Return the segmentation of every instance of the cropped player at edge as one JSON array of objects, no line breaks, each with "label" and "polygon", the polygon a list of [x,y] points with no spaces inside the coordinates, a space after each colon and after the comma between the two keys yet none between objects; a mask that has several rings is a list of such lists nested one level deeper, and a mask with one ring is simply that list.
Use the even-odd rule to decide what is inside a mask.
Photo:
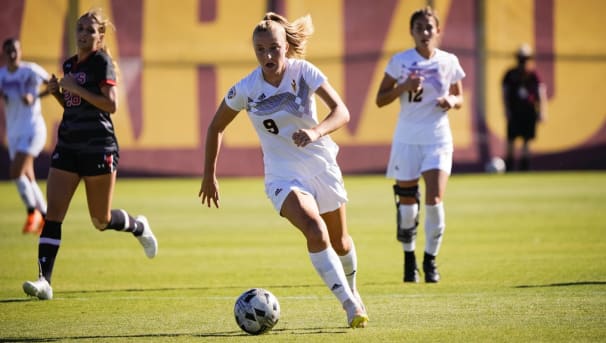
[{"label": "cropped player at edge", "polygon": [[27,217],[21,232],[39,234],[42,230],[47,209],[46,200],[36,180],[34,166],[34,160],[43,149],[46,141],[46,128],[41,109],[40,98],[49,94],[47,89],[40,90],[42,84],[47,85],[50,76],[42,67],[35,63],[21,60],[22,52],[20,40],[13,38],[8,38],[3,42],[2,50],[6,65],[0,69],[0,97],[4,103],[7,138],[10,162],[9,175],[15,184],[27,211]]},{"label": "cropped player at edge", "polygon": [[[367,312],[356,287],[357,257],[353,240],[347,231],[346,210],[347,195],[339,166],[336,161],[338,147],[328,135],[349,122],[349,112],[342,100],[319,69],[303,59],[306,43],[313,30],[310,16],[301,17],[290,24],[285,17],[269,12],[253,30],[253,46],[259,66],[231,88],[219,107],[208,129],[206,141],[205,170],[199,194],[203,205],[219,207],[219,187],[216,175],[216,165],[221,142],[224,131],[240,111],[245,109],[259,137],[264,158],[266,194],[280,215],[289,220],[306,237],[307,247],[312,264],[326,285],[338,299],[346,312],[348,325],[353,328],[365,327],[368,321]],[[318,120],[314,93],[329,107],[329,113],[323,121]]]},{"label": "cropped player at edge", "polygon": [[455,55],[438,49],[439,37],[441,32],[437,15],[431,8],[427,7],[413,13],[410,19],[410,33],[414,39],[415,48],[394,54],[388,64],[376,98],[376,104],[380,107],[390,104],[396,99],[400,100],[399,118],[395,131],[386,176],[395,179],[394,191],[397,211],[397,238],[402,244],[404,252],[404,282],[418,282],[419,276],[416,263],[415,248],[420,205],[419,178],[423,177],[425,184],[425,232],[426,240],[423,264],[425,282],[436,284],[440,279],[435,260],[441,246],[445,225],[445,215],[443,203],[444,194],[452,166],[453,150],[453,140],[447,113],[450,109],[459,109],[463,102],[463,93],[462,80],[465,74]]}]

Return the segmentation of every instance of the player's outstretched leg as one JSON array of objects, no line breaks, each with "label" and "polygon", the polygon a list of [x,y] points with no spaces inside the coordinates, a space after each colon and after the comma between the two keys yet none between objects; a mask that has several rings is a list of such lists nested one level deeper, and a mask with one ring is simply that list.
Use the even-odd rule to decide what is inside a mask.
[{"label": "player's outstretched leg", "polygon": [[148,258],[152,258],[157,255],[158,247],[157,239],[151,230],[149,223],[146,217],[142,215],[140,215],[135,219],[142,224],[144,229],[140,236],[136,236],[138,240],[143,247],[146,255]]},{"label": "player's outstretched leg", "polygon": [[362,328],[366,326],[368,321],[368,316],[350,289],[342,266],[338,256],[331,246],[322,251],[314,253],[309,253],[312,264],[325,284],[341,303],[347,314],[348,325],[352,328]]},{"label": "player's outstretched leg", "polygon": [[135,218],[131,217],[125,210],[119,209],[112,209],[111,214],[110,221],[104,229],[111,229],[119,231],[130,232],[134,235],[142,246],[147,257],[152,258],[157,255],[158,247],[157,239],[153,233],[146,217],[142,215],[140,215]]}]

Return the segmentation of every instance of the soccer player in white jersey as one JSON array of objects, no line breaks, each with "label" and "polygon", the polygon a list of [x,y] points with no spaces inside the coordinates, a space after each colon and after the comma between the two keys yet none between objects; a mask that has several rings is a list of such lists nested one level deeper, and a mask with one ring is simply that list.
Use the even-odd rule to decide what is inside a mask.
[{"label": "soccer player in white jersey", "polygon": [[402,244],[404,252],[404,282],[418,282],[419,278],[415,255],[416,237],[420,207],[419,180],[422,176],[425,184],[425,233],[426,239],[423,263],[425,282],[434,283],[440,280],[435,259],[440,249],[445,228],[445,217],[443,199],[447,183],[452,167],[453,141],[447,111],[460,108],[463,102],[462,80],[465,74],[456,56],[438,49],[439,37],[441,32],[437,15],[429,6],[413,13],[410,20],[410,31],[415,43],[415,48],[397,53],[392,57],[388,64],[376,98],[376,103],[380,108],[399,98],[400,102],[399,119],[395,130],[386,176],[396,180],[394,187],[397,211],[397,238]]},{"label": "soccer player in white jersey", "polygon": [[[305,237],[311,262],[326,285],[338,299],[347,313],[348,325],[353,328],[366,327],[368,316],[356,286],[357,258],[353,241],[347,230],[346,219],[346,206],[347,196],[340,169],[336,161],[338,147],[328,134],[345,125],[349,120],[349,112],[341,98],[318,68],[303,59],[306,43],[313,30],[310,16],[304,16],[290,23],[285,17],[269,12],[253,31],[253,46],[259,66],[230,89],[220,105],[208,129],[206,143],[204,175],[199,193],[203,205],[219,207],[219,189],[216,173],[217,158],[224,131],[239,112],[245,109],[259,137],[264,158],[266,194],[279,214],[289,220]],[[322,122],[318,120],[314,93],[328,106],[329,112]]]},{"label": "soccer player in white jersey", "polygon": [[0,91],[4,104],[9,155],[10,161],[9,176],[16,184],[19,193],[28,213],[22,232],[40,234],[43,226],[47,208],[45,199],[36,181],[34,169],[34,160],[42,150],[46,141],[46,126],[42,116],[39,98],[49,94],[46,88],[40,92],[41,85],[48,84],[49,74],[36,63],[21,61],[22,54],[20,42],[14,38],[8,38],[3,43],[3,54],[5,61],[5,66],[0,69]]}]

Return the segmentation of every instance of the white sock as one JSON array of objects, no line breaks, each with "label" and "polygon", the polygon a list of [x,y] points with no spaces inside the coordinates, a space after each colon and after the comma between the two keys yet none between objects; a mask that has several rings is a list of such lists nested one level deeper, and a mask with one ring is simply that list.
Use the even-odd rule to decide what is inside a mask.
[{"label": "white sock", "polygon": [[[411,205],[399,204],[398,209],[398,214],[400,217],[400,228],[407,229],[413,228],[415,225],[415,220],[419,212],[418,204],[415,203]],[[416,237],[409,243],[402,243],[403,249],[405,251],[415,251],[416,247]]]},{"label": "white sock", "polygon": [[47,211],[47,205],[46,200],[37,182],[31,182],[32,189],[36,200],[36,206],[39,211],[43,214],[45,215]]},{"label": "white sock", "polygon": [[28,178],[24,175],[22,175],[15,180],[16,185],[23,202],[27,208],[27,209],[36,208],[36,199],[32,188],[32,184]]},{"label": "white sock", "polygon": [[426,252],[434,256],[438,255],[442,241],[444,230],[445,232],[445,214],[442,201],[438,204],[434,205],[426,205],[425,230],[426,239],[425,252]]},{"label": "white sock", "polygon": [[326,285],[338,299],[342,305],[345,301],[353,299],[353,295],[347,284],[347,280],[338,256],[331,246],[323,251],[315,253],[309,253],[311,261],[316,270]]},{"label": "white sock", "polygon": [[347,254],[343,256],[339,256],[347,281],[352,292],[356,290],[356,284],[357,262],[357,255],[354,243],[352,238],[350,236],[350,250]]}]

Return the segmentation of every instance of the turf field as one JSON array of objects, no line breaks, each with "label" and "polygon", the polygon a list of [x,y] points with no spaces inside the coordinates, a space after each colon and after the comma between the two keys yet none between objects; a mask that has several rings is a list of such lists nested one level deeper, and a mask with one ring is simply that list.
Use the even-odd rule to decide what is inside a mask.
[{"label": "turf field", "polygon": [[[367,329],[351,330],[346,327],[346,319],[335,298],[323,285],[310,264],[302,235],[274,212],[264,195],[262,179],[221,179],[222,209],[202,208],[197,197],[199,179],[119,179],[113,205],[135,214],[146,213],[159,240],[159,256],[149,261],[132,235],[111,231],[101,233],[92,229],[81,184],[63,226],[63,238],[53,278],[55,300],[43,301],[27,298],[20,288],[23,281],[36,277],[37,238],[20,232],[25,214],[13,183],[0,183],[0,342],[173,342],[471,342],[606,342],[606,172],[579,173],[538,173],[495,175],[456,175],[451,178],[446,195],[447,229],[438,264],[443,280],[438,284],[402,284],[402,249],[395,239],[395,211],[390,181],[380,176],[346,176],[350,200],[348,207],[349,228],[355,239],[359,258],[359,288],[369,311],[370,321]],[[250,337],[238,329],[233,318],[233,303],[239,294],[250,287],[265,287],[279,298],[283,315],[275,328],[264,336]],[[424,238],[421,228],[418,245],[422,250]]]}]

